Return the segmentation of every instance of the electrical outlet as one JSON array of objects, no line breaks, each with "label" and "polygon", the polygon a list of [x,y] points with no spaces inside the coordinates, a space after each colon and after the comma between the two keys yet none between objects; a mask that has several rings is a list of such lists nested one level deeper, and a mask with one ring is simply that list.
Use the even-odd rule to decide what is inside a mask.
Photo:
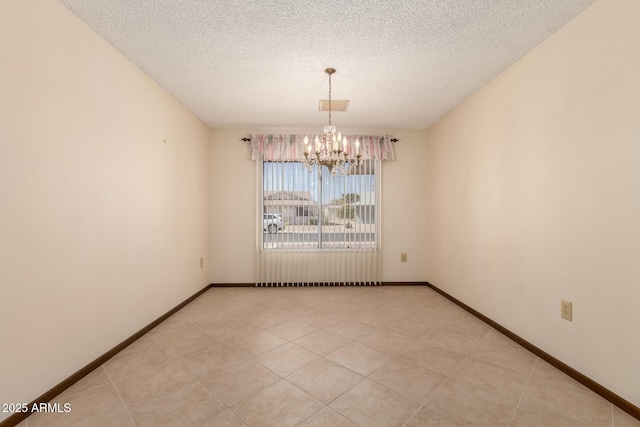
[{"label": "electrical outlet", "polygon": [[564,300],[561,300],[561,316],[562,318],[567,320],[572,321],[572,302]]},{"label": "electrical outlet", "polygon": [[203,268],[204,264],[204,260],[201,256],[200,261],[200,268]]},{"label": "electrical outlet", "polygon": [[401,253],[401,262],[407,262],[407,253]]}]

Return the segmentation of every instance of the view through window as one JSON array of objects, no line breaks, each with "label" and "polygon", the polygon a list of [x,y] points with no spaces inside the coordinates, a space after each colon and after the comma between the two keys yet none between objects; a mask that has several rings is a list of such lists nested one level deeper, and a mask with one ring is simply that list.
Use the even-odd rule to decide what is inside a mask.
[{"label": "view through window", "polygon": [[287,162],[267,161],[263,162],[262,177],[262,248],[266,250],[292,249],[296,250],[343,249],[374,249],[378,247],[377,220],[378,188],[376,172],[380,170],[379,161],[367,160],[362,166],[352,168],[347,175],[332,176],[327,168],[315,166],[312,172],[308,171],[301,162]]}]

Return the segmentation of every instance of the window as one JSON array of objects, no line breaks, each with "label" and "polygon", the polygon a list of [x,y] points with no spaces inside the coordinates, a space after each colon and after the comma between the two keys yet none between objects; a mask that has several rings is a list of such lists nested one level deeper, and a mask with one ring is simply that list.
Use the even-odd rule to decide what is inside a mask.
[{"label": "window", "polygon": [[376,171],[380,170],[379,161],[367,160],[361,167],[352,169],[348,175],[331,176],[327,168],[316,166],[311,173],[299,161],[262,161],[262,202],[263,230],[261,242],[262,249],[269,250],[294,249],[298,250],[343,249],[378,249],[378,215],[376,215],[379,197],[379,186]]},{"label": "window", "polygon": [[327,168],[314,168],[310,173],[301,163],[305,150],[304,135],[283,134],[279,135],[251,135],[250,143],[251,159],[256,161],[257,197],[258,209],[256,223],[262,225],[256,236],[256,284],[263,286],[300,286],[346,284],[379,284],[381,279],[380,206],[381,162],[394,159],[393,142],[389,136],[356,135],[347,136],[346,152],[356,151],[357,141],[360,141],[359,151],[364,164],[351,170],[347,176],[332,177]]}]

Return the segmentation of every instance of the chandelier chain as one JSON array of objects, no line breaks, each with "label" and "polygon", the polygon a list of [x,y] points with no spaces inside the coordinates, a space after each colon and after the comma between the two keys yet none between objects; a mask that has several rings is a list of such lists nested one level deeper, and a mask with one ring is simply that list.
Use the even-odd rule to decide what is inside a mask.
[{"label": "chandelier chain", "polygon": [[332,89],[332,85],[331,81],[332,73],[329,73],[329,125],[333,124],[332,123],[332,116],[331,118],[332,112],[332,95],[331,97]]}]

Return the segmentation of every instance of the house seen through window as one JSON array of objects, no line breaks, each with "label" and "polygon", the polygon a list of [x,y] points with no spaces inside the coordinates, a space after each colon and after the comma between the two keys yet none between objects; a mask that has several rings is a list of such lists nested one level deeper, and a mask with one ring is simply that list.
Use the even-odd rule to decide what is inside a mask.
[{"label": "house seen through window", "polygon": [[379,162],[368,160],[360,167],[351,169],[347,175],[332,176],[326,167],[315,166],[312,172],[308,171],[301,162],[267,161],[263,162],[262,175],[262,248],[271,250],[286,249],[302,250],[335,249],[374,249],[378,247],[377,218],[376,212],[379,188],[375,171],[380,171]]}]

